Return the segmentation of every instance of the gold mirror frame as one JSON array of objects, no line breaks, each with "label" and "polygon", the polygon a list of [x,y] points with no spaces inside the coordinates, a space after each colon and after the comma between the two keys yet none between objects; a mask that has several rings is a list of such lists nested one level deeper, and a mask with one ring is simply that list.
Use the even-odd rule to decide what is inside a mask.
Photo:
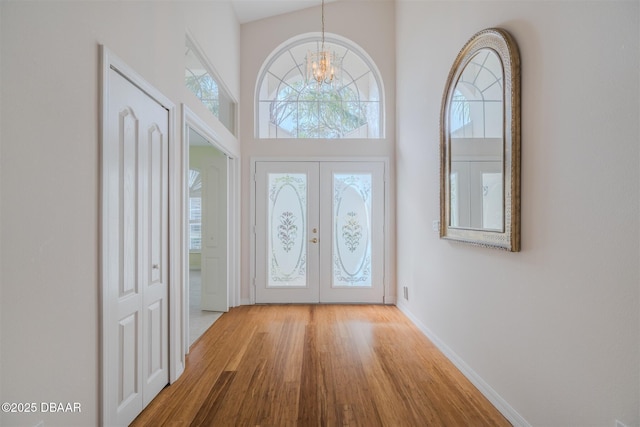
[{"label": "gold mirror frame", "polygon": [[[516,252],[520,251],[520,59],[517,45],[509,33],[502,29],[490,28],[476,33],[465,45],[459,53],[450,71],[445,88],[442,104],[440,130],[441,183],[440,196],[441,207],[440,218],[440,238]],[[451,102],[458,82],[462,73],[473,57],[483,49],[490,49],[499,57],[503,68],[503,158],[503,227],[501,231],[456,227],[450,226],[451,218],[451,208],[450,204],[451,194],[451,151],[450,112]]]}]

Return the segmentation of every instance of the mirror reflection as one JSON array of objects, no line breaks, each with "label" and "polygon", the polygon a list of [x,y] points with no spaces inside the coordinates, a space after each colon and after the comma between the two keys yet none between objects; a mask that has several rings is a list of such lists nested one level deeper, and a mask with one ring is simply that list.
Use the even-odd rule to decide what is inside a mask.
[{"label": "mirror reflection", "polygon": [[520,251],[520,62],[518,49],[515,41],[507,31],[497,28],[489,28],[476,33],[462,48],[455,59],[446,82],[441,111],[440,142],[441,169],[440,180],[440,238],[516,252]]},{"label": "mirror reflection", "polygon": [[449,117],[450,159],[450,227],[496,231],[504,231],[504,141],[504,105],[503,70],[501,61],[495,51],[487,48],[478,51],[465,66],[455,86],[450,103]]}]

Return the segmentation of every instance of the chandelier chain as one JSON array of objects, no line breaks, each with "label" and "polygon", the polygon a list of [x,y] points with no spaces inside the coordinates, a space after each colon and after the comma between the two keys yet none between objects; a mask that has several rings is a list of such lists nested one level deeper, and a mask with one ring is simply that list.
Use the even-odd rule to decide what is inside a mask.
[{"label": "chandelier chain", "polygon": [[316,81],[318,90],[324,83],[334,88],[338,83],[340,79],[341,58],[337,58],[335,51],[331,51],[325,50],[325,18],[324,14],[325,4],[325,0],[321,1],[321,22],[322,26],[321,41],[321,46],[316,45],[315,52],[309,51],[306,60],[306,65],[305,76],[307,82]]},{"label": "chandelier chain", "polygon": [[324,0],[322,0],[321,7],[321,11],[322,21],[321,19],[322,25],[321,24],[322,29],[322,49],[324,52],[325,40],[325,28],[324,9]]}]

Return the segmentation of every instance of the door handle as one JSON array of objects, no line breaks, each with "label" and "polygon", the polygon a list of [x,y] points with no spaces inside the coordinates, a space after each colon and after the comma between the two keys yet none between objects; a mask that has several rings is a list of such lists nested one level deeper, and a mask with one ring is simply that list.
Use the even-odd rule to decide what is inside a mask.
[{"label": "door handle", "polygon": [[314,238],[309,241],[312,243],[317,243],[318,241],[318,239],[314,237]]}]

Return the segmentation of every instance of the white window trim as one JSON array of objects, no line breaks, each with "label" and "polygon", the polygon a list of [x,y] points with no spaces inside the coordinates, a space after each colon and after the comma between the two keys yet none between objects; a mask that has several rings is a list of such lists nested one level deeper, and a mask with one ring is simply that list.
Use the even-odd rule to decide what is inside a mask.
[{"label": "white window trim", "polygon": [[[286,51],[299,44],[321,40],[322,36],[321,32],[311,32],[298,35],[287,40],[281,44],[272,51],[264,62],[257,75],[254,94],[254,138],[259,139],[275,139],[273,138],[261,138],[259,134],[259,122],[260,118],[259,113],[260,88],[263,80],[276,59],[277,59]],[[385,92],[384,83],[382,79],[380,71],[373,60],[363,48],[349,39],[333,33],[325,33],[325,44],[333,44],[345,47],[352,51],[362,59],[372,72],[379,89],[380,103],[380,114],[379,119],[380,135],[376,138],[371,139],[382,139],[386,138],[386,115]]]},{"label": "white window trim", "polygon": [[[234,137],[237,137],[239,128],[238,126],[239,120],[239,104],[237,99],[233,95],[209,59],[204,53],[204,51],[197,42],[195,38],[189,30],[186,30],[185,45],[192,49],[205,68],[213,78],[220,89],[222,89],[233,103],[234,115],[234,120],[233,129],[229,130],[212,112],[211,117],[218,121],[223,128],[228,130]],[[186,90],[201,102],[189,89]]]}]

